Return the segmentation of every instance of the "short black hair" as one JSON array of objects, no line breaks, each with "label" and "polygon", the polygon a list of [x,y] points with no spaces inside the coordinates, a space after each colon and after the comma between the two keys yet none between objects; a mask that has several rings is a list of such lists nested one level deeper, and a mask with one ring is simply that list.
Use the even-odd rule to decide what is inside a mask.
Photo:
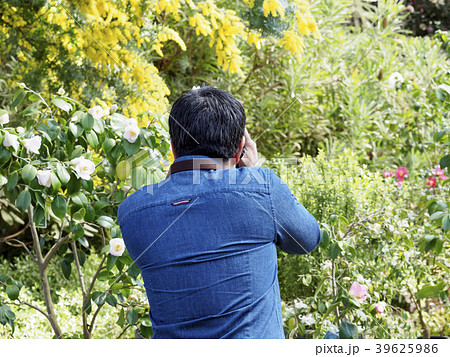
[{"label": "short black hair", "polygon": [[169,119],[169,130],[175,153],[177,157],[189,155],[203,155],[215,158],[229,159],[235,155],[244,134],[246,118],[243,106],[233,95],[223,90],[209,86],[203,86],[199,88],[194,88],[180,96],[172,106]]}]

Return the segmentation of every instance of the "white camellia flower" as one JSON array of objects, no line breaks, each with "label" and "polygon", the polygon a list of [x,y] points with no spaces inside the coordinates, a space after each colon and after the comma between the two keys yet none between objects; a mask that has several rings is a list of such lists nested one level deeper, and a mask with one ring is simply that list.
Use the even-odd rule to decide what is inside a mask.
[{"label": "white camellia flower", "polygon": [[122,256],[125,250],[125,245],[123,239],[119,238],[115,238],[110,240],[110,254],[114,256]]},{"label": "white camellia flower", "polygon": [[6,132],[4,138],[3,142],[3,146],[8,147],[12,146],[16,151],[19,147],[18,136],[11,134],[8,132]]},{"label": "white camellia flower", "polygon": [[79,177],[86,180],[90,180],[92,176],[89,176],[95,172],[95,164],[91,161],[87,159],[78,157],[71,162],[75,165],[74,168]]},{"label": "white camellia flower", "polygon": [[37,174],[38,183],[42,186],[46,187],[50,187],[51,185],[51,171],[49,170],[38,170],[36,176]]},{"label": "white camellia flower", "polygon": [[8,113],[4,113],[4,114],[0,116],[0,124],[5,124],[9,123],[9,115]]},{"label": "white camellia flower", "polygon": [[300,321],[306,326],[310,325],[315,324],[316,320],[311,316],[313,315],[307,314],[309,315],[303,316],[301,317]]},{"label": "white camellia flower", "polygon": [[42,140],[40,136],[36,136],[34,137],[29,139],[25,139],[23,140],[23,144],[27,151],[27,153],[31,152],[37,154],[39,153],[39,150],[41,146],[41,142]]},{"label": "white camellia flower", "polygon": [[91,108],[88,111],[89,114],[96,119],[99,119],[103,117],[104,116],[104,112],[102,107],[100,106],[95,106]]},{"label": "white camellia flower", "polygon": [[125,129],[124,136],[127,141],[131,143],[134,143],[137,139],[140,133],[140,131],[139,127],[138,127],[135,119],[130,119],[130,123]]},{"label": "white camellia flower", "polygon": [[390,88],[395,89],[398,83],[399,84],[400,84],[404,82],[404,79],[402,75],[398,72],[395,72],[391,74],[388,80],[388,84]]}]

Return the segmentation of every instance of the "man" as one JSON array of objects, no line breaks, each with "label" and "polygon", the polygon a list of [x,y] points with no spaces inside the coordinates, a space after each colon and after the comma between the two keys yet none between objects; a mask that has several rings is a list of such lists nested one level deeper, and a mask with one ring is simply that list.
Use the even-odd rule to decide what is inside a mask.
[{"label": "man", "polygon": [[[145,186],[128,197],[119,207],[118,218],[124,240],[129,253],[141,270],[150,306],[150,318],[153,324],[153,338],[284,338],[277,270],[276,246],[289,253],[304,254],[313,251],[319,242],[320,233],[317,221],[294,197],[287,186],[270,170],[256,166],[258,159],[257,148],[245,128],[246,117],[242,104],[232,95],[222,90],[207,86],[193,89],[183,95],[173,104],[169,121],[171,142],[175,160],[166,179],[155,185]],[[245,153],[240,161],[243,149]]]}]

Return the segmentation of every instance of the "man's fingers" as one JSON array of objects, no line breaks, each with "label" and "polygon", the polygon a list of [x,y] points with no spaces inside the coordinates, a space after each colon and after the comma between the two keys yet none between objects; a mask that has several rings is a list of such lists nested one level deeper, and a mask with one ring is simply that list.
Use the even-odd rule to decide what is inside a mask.
[{"label": "man's fingers", "polygon": [[247,129],[245,128],[244,134],[245,140],[245,146],[256,147],[256,143],[252,140],[249,134]]}]

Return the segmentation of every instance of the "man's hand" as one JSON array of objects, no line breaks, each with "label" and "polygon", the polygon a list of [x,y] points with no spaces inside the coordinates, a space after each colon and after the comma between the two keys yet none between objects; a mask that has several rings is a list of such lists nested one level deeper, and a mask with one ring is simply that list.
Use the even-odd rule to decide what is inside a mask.
[{"label": "man's hand", "polygon": [[258,154],[256,144],[250,137],[249,133],[248,133],[247,129],[245,129],[244,136],[245,141],[244,148],[245,150],[244,155],[240,161],[239,162],[239,167],[251,167],[256,165],[258,161]]}]

